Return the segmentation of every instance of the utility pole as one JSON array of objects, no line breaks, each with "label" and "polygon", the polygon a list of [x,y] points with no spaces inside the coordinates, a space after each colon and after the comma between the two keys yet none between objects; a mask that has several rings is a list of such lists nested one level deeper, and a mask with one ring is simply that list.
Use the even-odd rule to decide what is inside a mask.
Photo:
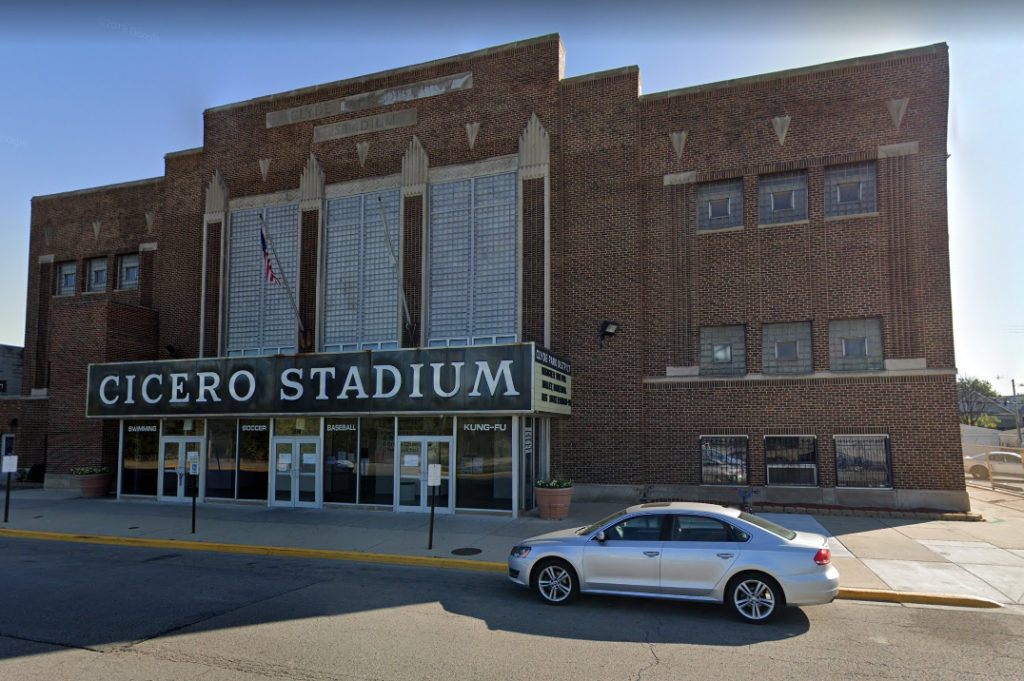
[{"label": "utility pole", "polygon": [[1022,440],[1021,433],[1022,435],[1021,424],[1021,406],[1018,400],[1015,385],[1015,380],[1011,378],[1011,383],[1013,398],[1014,413],[1015,415],[1018,440],[1018,448],[1022,448]]}]

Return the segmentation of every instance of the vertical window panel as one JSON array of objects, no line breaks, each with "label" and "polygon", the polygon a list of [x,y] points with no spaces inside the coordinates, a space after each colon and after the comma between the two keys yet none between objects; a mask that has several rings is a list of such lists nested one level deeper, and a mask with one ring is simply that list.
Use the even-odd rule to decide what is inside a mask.
[{"label": "vertical window panel", "polygon": [[[292,297],[295,293],[297,281],[299,211],[297,203],[258,209],[231,212],[230,223],[228,263],[228,286],[226,322],[226,348],[228,356],[288,353],[296,352],[297,319]],[[265,222],[271,261],[275,273],[286,281],[287,285],[266,281],[264,261],[259,237],[261,216]]]},{"label": "vertical window panel", "polygon": [[398,263],[392,261],[391,248],[397,258],[401,242],[400,193],[397,189],[384,192],[344,197],[329,201],[327,210],[324,313],[324,349],[329,351],[388,348],[398,347],[401,309],[400,302]]}]

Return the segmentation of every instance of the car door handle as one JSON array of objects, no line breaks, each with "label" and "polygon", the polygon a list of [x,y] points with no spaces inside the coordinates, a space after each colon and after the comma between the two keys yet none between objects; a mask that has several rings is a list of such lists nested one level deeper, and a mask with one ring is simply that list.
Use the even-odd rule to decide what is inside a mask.
[{"label": "car door handle", "polygon": [[717,553],[719,554],[715,554],[720,558],[724,559],[728,559],[733,558],[735,554],[731,553]]},{"label": "car door handle", "polygon": [[645,555],[649,557],[657,557],[661,553],[657,551],[644,551],[644,555]]}]

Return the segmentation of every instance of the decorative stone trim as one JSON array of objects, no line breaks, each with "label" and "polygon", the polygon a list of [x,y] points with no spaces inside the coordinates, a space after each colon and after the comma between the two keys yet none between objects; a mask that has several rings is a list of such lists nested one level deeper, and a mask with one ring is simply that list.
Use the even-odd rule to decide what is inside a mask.
[{"label": "decorative stone trim", "polygon": [[926,358],[914,358],[910,359],[886,359],[884,362],[885,369],[888,371],[896,371],[919,370],[927,368],[927,362]]},{"label": "decorative stone trim", "polygon": [[877,158],[881,159],[911,155],[919,153],[919,141],[887,145],[879,145],[877,148]]},{"label": "decorative stone trim", "polygon": [[[234,198],[229,201],[229,211],[245,210],[299,202],[299,189],[290,189],[272,193]],[[207,213],[207,222],[223,222],[224,214],[212,217]]]},{"label": "decorative stone trim", "polygon": [[155,212],[151,211],[147,211],[145,214],[146,229],[147,233],[151,233],[155,219]]},{"label": "decorative stone trim", "polygon": [[418,137],[414,135],[407,151],[402,160],[402,197],[421,195],[425,193],[428,178],[429,158]]},{"label": "decorative stone trim", "polygon": [[886,105],[895,128],[899,129],[906,111],[909,99],[907,98],[889,100]]},{"label": "decorative stone trim", "polygon": [[666,377],[695,377],[700,375],[700,365],[694,365],[692,366],[686,366],[674,367],[672,366],[666,367]]},{"label": "decorative stone trim", "polygon": [[681,373],[663,376],[647,376],[643,378],[643,384],[653,386],[663,385],[670,388],[673,384],[693,384],[702,383],[722,387],[759,382],[772,383],[783,381],[792,384],[811,382],[821,382],[827,384],[846,384],[852,382],[901,382],[906,379],[921,378],[935,379],[946,376],[956,376],[956,369],[906,369],[892,369],[894,370],[836,372],[828,371],[800,374],[773,375],[769,376],[759,373],[718,377],[705,375],[692,376]]},{"label": "decorative stone trim", "polygon": [[325,194],[325,175],[315,155],[311,153],[300,178],[299,195],[300,211],[319,210]]},{"label": "decorative stone trim", "polygon": [[356,144],[358,158],[359,158],[360,167],[365,167],[365,163],[367,158],[370,145],[369,141],[362,141]]},{"label": "decorative stone trim", "polygon": [[550,142],[548,133],[534,112],[519,139],[519,168],[521,180],[541,178],[547,175],[550,162]]},{"label": "decorative stone trim", "polygon": [[267,158],[268,159],[259,159],[259,166],[262,178],[264,182],[267,180],[271,159]]},{"label": "decorative stone trim", "polygon": [[688,131],[672,132],[671,135],[672,144],[678,159],[680,160],[684,150],[688,135]]},{"label": "decorative stone trim", "polygon": [[780,146],[784,145],[785,139],[787,135],[789,126],[792,116],[786,115],[784,116],[776,117],[772,119],[772,126],[779,140]]},{"label": "decorative stone trim", "polygon": [[218,168],[214,173],[207,187],[206,194],[206,202],[205,211],[208,221],[223,221],[225,215],[228,210],[229,196],[228,188],[221,172]]},{"label": "decorative stone trim", "polygon": [[471,150],[474,148],[477,137],[480,127],[480,122],[473,122],[471,123],[466,123],[465,126],[468,143]]},{"label": "decorative stone trim", "polygon": [[96,240],[98,240],[100,236],[100,233],[102,225],[102,220],[93,220],[92,225],[93,229]]},{"label": "decorative stone trim", "polygon": [[697,175],[696,171],[687,171],[677,173],[667,174],[663,176],[663,186],[669,186],[687,184],[691,184],[696,182]]},{"label": "decorative stone trim", "polygon": [[49,255],[44,255],[39,257],[38,262],[39,265],[48,264],[53,264],[55,261],[55,255],[51,254],[47,254]]},{"label": "decorative stone trim", "polygon": [[158,247],[158,242],[147,242],[145,243],[141,243],[139,247],[139,252],[141,253],[145,252],[156,251]]}]

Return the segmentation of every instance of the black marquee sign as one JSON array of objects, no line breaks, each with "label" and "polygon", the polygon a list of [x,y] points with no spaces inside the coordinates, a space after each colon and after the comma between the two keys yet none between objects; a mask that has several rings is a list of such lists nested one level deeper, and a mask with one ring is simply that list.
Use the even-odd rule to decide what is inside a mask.
[{"label": "black marquee sign", "polygon": [[[535,376],[557,360],[566,376],[570,365],[531,343],[520,344],[249,357],[238,357],[102,364],[89,365],[86,416],[104,418],[158,417],[173,418],[237,415],[493,413],[531,413],[545,410],[546,401],[534,400]],[[567,414],[572,395],[565,395],[565,402],[551,412]]]}]

